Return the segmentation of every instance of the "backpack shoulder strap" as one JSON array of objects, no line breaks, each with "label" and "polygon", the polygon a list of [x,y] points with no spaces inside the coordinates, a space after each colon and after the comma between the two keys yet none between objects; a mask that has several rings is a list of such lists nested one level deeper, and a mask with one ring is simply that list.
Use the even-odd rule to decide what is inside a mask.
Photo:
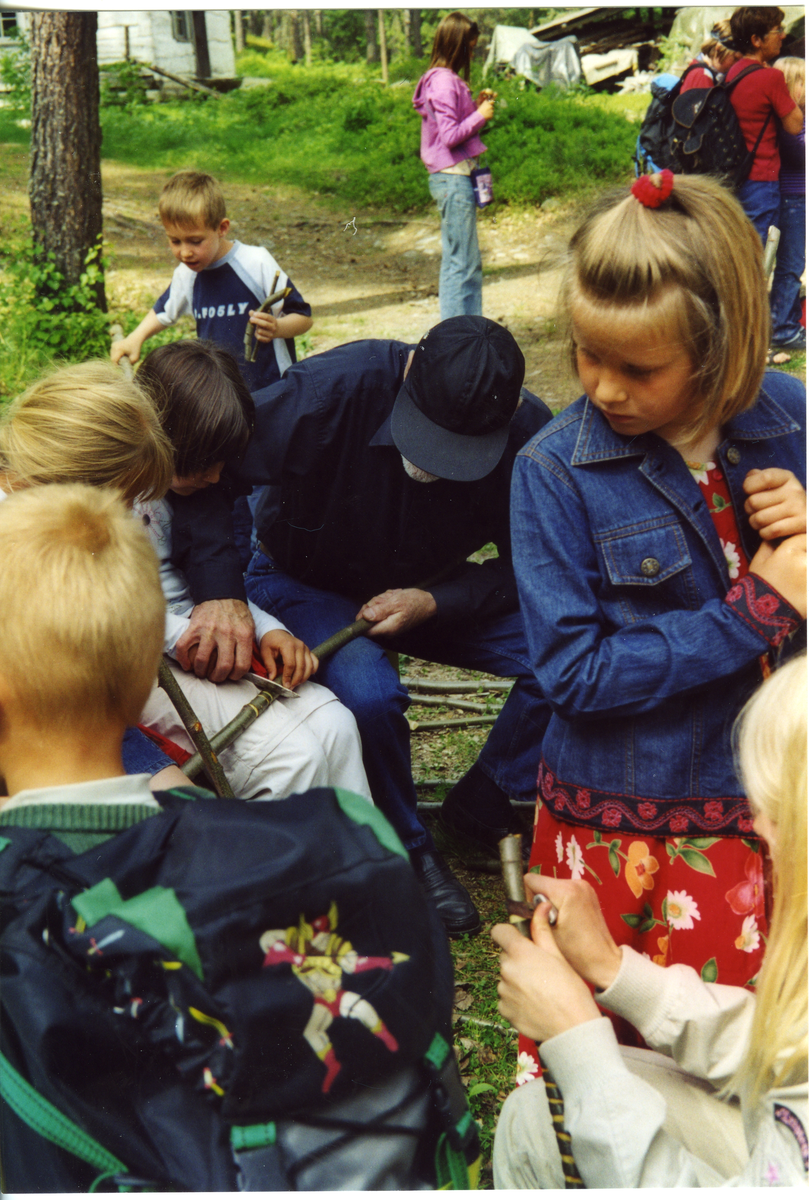
[{"label": "backpack shoulder strap", "polygon": [[0,1053],[0,1099],[10,1107],[22,1121],[38,1134],[85,1162],[102,1173],[90,1190],[94,1190],[103,1177],[125,1175],[129,1172],[125,1165],[109,1151],[62,1113],[19,1074],[5,1056]]},{"label": "backpack shoulder strap", "polygon": [[696,70],[701,70],[710,75],[713,80],[712,86],[716,86],[716,73],[705,63],[691,63],[683,73],[677,91],[679,91],[686,80],[690,73]]},{"label": "backpack shoulder strap", "polygon": [[721,86],[729,94],[741,80],[756,71],[764,69],[761,64],[754,63],[745,68],[730,82],[726,80],[721,84],[716,86]]}]

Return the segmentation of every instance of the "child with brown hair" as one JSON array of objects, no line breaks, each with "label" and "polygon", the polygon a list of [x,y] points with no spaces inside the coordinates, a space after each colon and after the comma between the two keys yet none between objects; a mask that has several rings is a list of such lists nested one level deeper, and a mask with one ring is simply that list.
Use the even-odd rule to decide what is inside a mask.
[{"label": "child with brown hair", "polygon": [[419,81],[413,99],[414,107],[421,117],[421,158],[429,173],[429,191],[437,203],[441,219],[442,251],[439,291],[441,320],[460,315],[482,315],[482,268],[476,228],[477,203],[471,175],[486,147],[478,135],[494,113],[494,93],[483,90],[475,103],[468,87],[471,59],[479,37],[478,25],[460,12],[452,12],[443,17],[436,31],[429,68]]},{"label": "child with brown hair", "polygon": [[[171,250],[178,263],[169,288],[132,333],[112,346],[111,357],[116,364],[125,355],[133,364],[138,361],[144,341],[172,324],[186,311],[194,314],[198,336],[216,343],[233,353],[251,392],[276,382],[296,359],[294,339],[312,328],[311,309],[266,248],[246,245],[228,237],[230,225],[220,184],[210,175],[185,170],[174,175],[161,191],[158,210]],[[255,362],[245,361],[244,342],[248,322],[254,326],[258,347]],[[270,312],[257,312],[275,285],[275,291],[290,287],[290,295],[275,302]]]},{"label": "child with brown hair", "polygon": [[553,711],[542,746],[532,863],[545,875],[592,880],[614,941],[631,945],[662,964],[687,963],[708,979],[742,986],[756,978],[766,936],[764,866],[743,786],[735,770],[729,732],[742,704],[777,660],[790,653],[806,617],[805,387],[781,371],[762,375],[769,325],[760,240],[731,193],[709,178],[664,172],[602,197],[574,234],[564,292],[572,361],[586,393],[523,447],[515,462],[512,489],[512,545],[521,606],[536,677]]},{"label": "child with brown hair", "polygon": [[[137,385],[127,381],[110,363],[82,364],[55,371],[33,386],[8,409],[0,426],[0,463],[6,492],[50,482],[77,481],[118,487],[133,505],[159,556],[161,580],[167,603],[164,650],[172,657],[194,607],[183,575],[171,563],[171,507],[165,493],[203,487],[217,468],[211,457],[245,447],[252,421],[252,400],[230,355],[199,342],[175,343],[170,349],[193,400],[193,414],[171,402],[178,389],[152,395],[146,361]],[[298,690],[295,697],[278,699],[219,757],[235,793],[248,799],[277,798],[317,786],[338,785],[370,799],[355,719],[326,688],[307,680],[318,664],[306,646],[275,619],[255,608],[256,637],[267,674]],[[209,736],[223,728],[258,692],[249,680],[210,682],[174,665],[170,668]],[[165,691],[155,685],[140,713],[140,723],[191,754],[195,748]],[[162,455],[160,473],[137,462],[138,426],[157,427]],[[200,358],[218,365],[210,372],[193,371]],[[128,600],[133,607],[140,601],[135,589]],[[174,436],[179,451],[167,440]]]}]

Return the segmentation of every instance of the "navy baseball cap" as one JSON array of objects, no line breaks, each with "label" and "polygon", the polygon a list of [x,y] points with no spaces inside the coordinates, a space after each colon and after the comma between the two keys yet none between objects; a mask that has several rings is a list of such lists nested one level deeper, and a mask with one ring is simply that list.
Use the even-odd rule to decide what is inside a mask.
[{"label": "navy baseball cap", "polygon": [[467,315],[450,318],[433,327],[418,344],[408,372],[392,409],[391,436],[401,455],[417,467],[441,478],[459,481],[480,480],[494,469],[506,448],[511,420],[518,405],[525,368],[524,357],[510,331],[488,318]]}]

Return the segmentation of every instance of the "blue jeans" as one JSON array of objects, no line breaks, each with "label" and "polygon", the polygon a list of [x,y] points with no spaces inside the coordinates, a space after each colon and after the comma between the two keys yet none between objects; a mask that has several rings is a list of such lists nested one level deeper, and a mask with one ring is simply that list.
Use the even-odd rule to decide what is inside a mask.
[{"label": "blue jeans", "polygon": [[805,266],[805,240],[806,236],[805,195],[785,195],[781,197],[779,221],[780,237],[770,296],[772,323],[772,340],[774,344],[787,343],[802,333],[800,295],[801,279]]},{"label": "blue jeans", "polygon": [[125,772],[129,775],[144,773],[153,776],[168,766],[177,766],[176,762],[166,754],[137,727],[127,727],[124,736],[122,748],[122,756]]},{"label": "blue jeans", "polygon": [[471,179],[467,176],[436,172],[429,175],[429,186],[431,194],[437,203],[441,218],[442,256],[439,282],[440,320],[459,315],[482,315],[482,268],[476,228],[477,210]]},{"label": "blue jeans", "polygon": [[778,182],[747,180],[737,192],[737,198],[748,217],[755,227],[761,238],[762,244],[766,244],[769,225],[778,225],[780,206],[780,190]]},{"label": "blue jeans", "polygon": [[[410,758],[410,733],[405,714],[411,700],[385,653],[390,649],[432,661],[517,679],[479,757],[478,765],[511,798],[534,801],[542,737],[550,715],[530,666],[521,615],[516,611],[475,626],[471,623],[440,631],[418,630],[382,643],[360,636],[321,664],[316,679],[332,690],[357,719],[363,746],[363,759],[374,801],[388,818],[408,849],[432,844],[417,814]],[[260,550],[254,555],[245,578],[248,598],[280,619],[312,648],[355,619],[359,605],[347,598],[302,584],[279,570]]]}]

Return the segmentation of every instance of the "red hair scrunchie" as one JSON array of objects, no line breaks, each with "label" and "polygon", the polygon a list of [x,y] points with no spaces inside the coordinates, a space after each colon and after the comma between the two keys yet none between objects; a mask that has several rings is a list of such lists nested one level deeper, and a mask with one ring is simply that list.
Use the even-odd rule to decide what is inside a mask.
[{"label": "red hair scrunchie", "polygon": [[657,175],[640,175],[632,185],[631,192],[645,207],[658,208],[672,193],[674,182],[674,174],[670,169],[665,169]]}]

